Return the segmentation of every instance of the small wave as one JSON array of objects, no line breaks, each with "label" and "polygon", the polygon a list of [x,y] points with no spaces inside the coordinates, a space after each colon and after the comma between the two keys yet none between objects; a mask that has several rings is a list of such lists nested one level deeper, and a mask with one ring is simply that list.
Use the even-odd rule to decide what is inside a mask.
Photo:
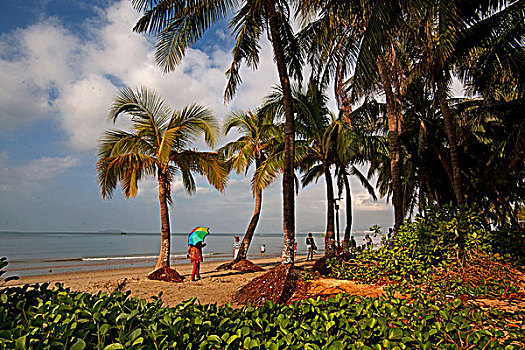
[{"label": "small wave", "polygon": [[128,260],[147,259],[153,259],[159,256],[127,256],[125,257],[100,257],[86,258],[82,258],[82,261],[98,261],[117,260]]},{"label": "small wave", "polygon": [[[138,260],[157,259],[159,255],[155,255],[153,256],[135,256],[113,257],[95,257],[83,258],[80,260],[85,261],[99,261],[120,260]],[[180,258],[184,257],[185,259],[186,255],[184,254],[174,254],[176,255],[171,255],[171,258]]]}]

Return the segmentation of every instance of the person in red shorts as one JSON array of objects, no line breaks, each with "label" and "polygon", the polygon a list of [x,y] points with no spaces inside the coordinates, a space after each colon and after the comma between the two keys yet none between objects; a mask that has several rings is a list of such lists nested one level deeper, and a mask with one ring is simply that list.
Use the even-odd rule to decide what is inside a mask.
[{"label": "person in red shorts", "polygon": [[199,242],[194,246],[195,245],[190,245],[189,247],[187,256],[191,259],[190,260],[193,264],[193,268],[192,273],[191,280],[194,281],[197,279],[201,279],[200,274],[200,264],[203,260],[202,253],[203,242]]}]

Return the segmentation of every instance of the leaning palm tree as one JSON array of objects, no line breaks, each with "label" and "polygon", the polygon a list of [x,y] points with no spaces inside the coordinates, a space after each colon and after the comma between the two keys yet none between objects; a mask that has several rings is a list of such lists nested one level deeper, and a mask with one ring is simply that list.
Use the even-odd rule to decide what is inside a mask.
[{"label": "leaning palm tree", "polygon": [[155,269],[148,277],[156,279],[164,279],[163,274],[181,279],[170,267],[170,229],[168,205],[172,203],[171,183],[178,174],[187,192],[192,194],[196,188],[193,172],[206,176],[209,182],[220,191],[224,189],[227,171],[218,153],[197,151],[189,148],[199,135],[204,134],[206,143],[213,145],[218,134],[215,116],[212,111],[202,106],[194,104],[180,110],[172,110],[163,99],[144,86],[136,91],[126,87],[119,91],[110,110],[108,118],[115,123],[118,118],[124,116],[130,117],[132,131],[114,130],[107,130],[99,143],[97,171],[99,184],[104,199],[111,197],[119,182],[127,198],[136,196],[139,182],[144,176],[156,176],[158,182],[161,217],[161,236],[160,253]]},{"label": "leaning palm tree", "polygon": [[279,0],[248,1],[244,0],[200,0],[190,1],[162,0],[132,0],[133,7],[144,14],[135,25],[134,31],[141,33],[147,32],[157,35],[156,62],[166,71],[174,70],[183,58],[185,51],[197,42],[212,25],[234,13],[230,26],[236,39],[236,43],[232,51],[233,59],[231,66],[227,71],[228,81],[224,96],[226,101],[232,99],[241,80],[240,71],[243,60],[251,69],[256,69],[259,63],[260,40],[265,30],[272,45],[281,87],[284,94],[285,116],[285,139],[283,177],[283,223],[284,241],[281,259],[284,265],[293,265],[293,248],[295,240],[294,153],[294,136],[295,130],[292,93],[290,78],[301,79],[302,65],[301,51],[297,46],[291,20],[291,1]]},{"label": "leaning palm tree", "polygon": [[[276,168],[271,166],[271,158],[279,153],[279,146],[282,145],[282,133],[280,128],[269,119],[259,114],[250,111],[246,113],[242,112],[235,112],[229,115],[225,120],[223,126],[223,132],[226,137],[234,128],[240,135],[239,139],[229,142],[218,150],[223,154],[231,167],[238,174],[247,173],[252,164],[256,167],[252,180],[252,189],[255,199],[255,204],[254,213],[247,228],[235,262],[245,259],[260,217],[263,189],[267,187],[269,183],[264,183],[256,180],[261,177],[270,177],[274,180],[278,172]],[[272,172],[269,174],[263,174],[268,171]]]}]

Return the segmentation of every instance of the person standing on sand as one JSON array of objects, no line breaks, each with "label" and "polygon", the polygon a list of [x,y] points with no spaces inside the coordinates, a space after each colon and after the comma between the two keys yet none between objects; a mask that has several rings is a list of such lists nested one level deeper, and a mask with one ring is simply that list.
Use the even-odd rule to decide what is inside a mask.
[{"label": "person standing on sand", "polygon": [[197,279],[201,279],[200,274],[200,264],[203,260],[202,253],[202,247],[206,246],[202,242],[198,242],[194,247],[194,245],[190,245],[188,250],[187,257],[189,257],[191,262],[193,263],[193,268],[192,273],[191,280],[194,281]]},{"label": "person standing on sand", "polygon": [[366,248],[371,249],[373,247],[373,243],[371,238],[368,233],[367,235],[366,233],[365,240]]},{"label": "person standing on sand", "polygon": [[234,259],[238,259],[237,258],[241,245],[239,238],[239,236],[234,236],[234,255],[233,253]]},{"label": "person standing on sand", "polygon": [[261,257],[264,257],[265,249],[265,245],[263,244],[260,249]]},{"label": "person standing on sand", "polygon": [[308,233],[308,237],[306,239],[307,252],[307,256],[306,260],[313,260],[313,254],[314,254],[317,247],[316,246],[313,238],[312,233]]}]

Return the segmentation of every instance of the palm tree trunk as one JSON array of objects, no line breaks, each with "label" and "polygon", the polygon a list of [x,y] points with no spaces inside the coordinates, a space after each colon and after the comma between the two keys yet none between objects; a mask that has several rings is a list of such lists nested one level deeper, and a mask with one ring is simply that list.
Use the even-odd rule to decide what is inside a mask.
[{"label": "palm tree trunk", "polygon": [[284,99],[285,115],[284,159],[283,180],[283,220],[284,242],[281,260],[283,264],[294,264],[294,259],[293,249],[295,241],[295,215],[294,178],[293,174],[294,168],[294,146],[295,128],[293,106],[293,100],[282,41],[279,32],[279,19],[275,7],[275,0],[266,0],[266,6],[267,16],[269,20],[269,25],[271,36],[271,40],[273,48]]},{"label": "palm tree trunk", "polygon": [[459,154],[457,146],[455,127],[455,124],[448,105],[444,82],[439,82],[438,87],[437,94],[442,113],[444,118],[445,126],[450,148],[451,163],[453,178],[453,187],[458,205],[463,205],[465,201],[461,176],[461,171],[459,163]]},{"label": "palm tree trunk", "polygon": [[239,261],[245,259],[251,242],[257,225],[259,220],[262,204],[262,190],[258,190],[256,193],[255,207],[253,216],[249,224],[244,237],[236,259],[234,260]]},{"label": "palm tree trunk", "polygon": [[399,136],[400,126],[400,110],[397,105],[393,91],[390,77],[384,58],[380,55],[377,60],[378,69],[385,93],[387,109],[388,124],[389,134],[388,132],[390,148],[392,185],[393,198],[392,200],[394,208],[395,228],[397,232],[403,221],[403,199],[401,181],[400,159],[401,157]]},{"label": "palm tree trunk", "polygon": [[352,198],[350,184],[348,179],[348,175],[344,169],[343,174],[343,179],[345,188],[346,198],[346,225],[344,239],[345,243],[347,244],[350,242],[351,230],[353,222],[352,203]]},{"label": "palm tree trunk", "polygon": [[161,215],[161,241],[160,252],[158,260],[156,265],[155,270],[162,268],[166,268],[170,266],[170,233],[169,214],[167,200],[167,189],[168,183],[165,175],[160,173],[158,177],[159,187],[159,200]]},{"label": "palm tree trunk", "polygon": [[336,254],[335,233],[334,226],[334,203],[333,184],[328,162],[324,162],[323,167],[326,185],[327,205],[327,217],[325,241],[325,257],[334,257]]}]

